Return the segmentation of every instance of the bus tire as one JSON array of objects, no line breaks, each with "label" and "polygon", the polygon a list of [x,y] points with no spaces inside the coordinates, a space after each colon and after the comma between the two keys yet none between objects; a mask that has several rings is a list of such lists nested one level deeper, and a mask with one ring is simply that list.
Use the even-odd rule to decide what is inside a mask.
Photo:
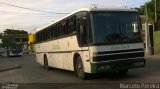
[{"label": "bus tire", "polygon": [[128,70],[129,69],[125,69],[123,70],[122,70],[117,71],[122,75],[127,74]]},{"label": "bus tire", "polygon": [[44,68],[47,68],[45,69],[50,70],[50,67],[48,65],[48,60],[46,54],[44,57]]},{"label": "bus tire", "polygon": [[80,79],[84,80],[88,78],[88,74],[84,72],[84,68],[82,60],[80,56],[78,56],[75,64],[75,69],[76,77],[77,75]]}]

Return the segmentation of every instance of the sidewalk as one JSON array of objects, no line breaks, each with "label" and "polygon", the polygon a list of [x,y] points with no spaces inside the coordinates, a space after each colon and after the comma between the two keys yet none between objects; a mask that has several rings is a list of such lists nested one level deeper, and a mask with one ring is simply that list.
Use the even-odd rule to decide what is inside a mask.
[{"label": "sidewalk", "polygon": [[12,62],[8,61],[10,60],[4,59],[2,59],[4,58],[0,56],[0,72],[14,69],[21,68],[21,66]]},{"label": "sidewalk", "polygon": [[147,55],[144,57],[148,60],[159,60],[160,62],[160,55]]}]

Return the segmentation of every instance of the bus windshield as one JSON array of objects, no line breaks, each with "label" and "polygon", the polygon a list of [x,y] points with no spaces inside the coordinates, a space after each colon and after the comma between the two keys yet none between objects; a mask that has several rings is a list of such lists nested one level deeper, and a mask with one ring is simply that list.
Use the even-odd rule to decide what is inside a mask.
[{"label": "bus windshield", "polygon": [[19,44],[15,45],[11,45],[10,47],[10,50],[22,50],[23,49],[22,45],[17,45]]},{"label": "bus windshield", "polygon": [[112,44],[125,43],[138,42],[142,42],[142,40],[140,34],[140,27],[139,16],[137,12],[92,12],[91,15],[92,22],[93,40],[94,43],[99,43]]}]

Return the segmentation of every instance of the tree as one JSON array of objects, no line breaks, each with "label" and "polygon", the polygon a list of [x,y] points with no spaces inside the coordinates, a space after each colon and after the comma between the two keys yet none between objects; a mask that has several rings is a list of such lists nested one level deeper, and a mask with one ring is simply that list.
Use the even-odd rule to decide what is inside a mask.
[{"label": "tree", "polygon": [[2,39],[2,33],[0,33],[0,39]]},{"label": "tree", "polygon": [[[154,23],[155,21],[155,7],[154,0],[152,0],[147,3],[145,4],[147,4],[147,8],[148,16],[151,21],[151,23]],[[158,2],[156,3],[157,9],[157,18],[158,18],[156,22],[160,19],[160,0],[155,0]],[[142,15],[146,14],[145,13],[145,5],[141,5],[143,6],[140,6],[140,8],[135,8],[138,9],[139,13]]]},{"label": "tree", "polygon": [[[2,38],[3,45],[6,46],[11,43],[13,42],[13,40],[11,36],[15,36],[22,35],[23,36],[24,35],[28,35],[28,32],[27,32],[23,30],[17,30],[11,29],[8,29],[4,30],[3,36],[1,33],[0,37]],[[24,40],[27,41],[27,40],[28,39]]]},{"label": "tree", "polygon": [[4,32],[4,34],[27,34],[29,33],[23,30],[18,30],[10,29],[6,29]]}]

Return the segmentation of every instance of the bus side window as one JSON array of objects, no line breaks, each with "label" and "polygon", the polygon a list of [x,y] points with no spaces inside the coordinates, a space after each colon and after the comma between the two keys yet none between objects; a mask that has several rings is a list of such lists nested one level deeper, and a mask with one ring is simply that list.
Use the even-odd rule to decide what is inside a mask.
[{"label": "bus side window", "polygon": [[56,24],[56,25],[57,37],[60,37],[60,32],[59,23]]},{"label": "bus side window", "polygon": [[43,30],[42,33],[42,42],[45,38],[45,35]]},{"label": "bus side window", "polygon": [[51,39],[53,39],[54,35],[53,37],[54,33],[53,30],[53,26],[51,26],[50,29]]},{"label": "bus side window", "polygon": [[51,38],[51,34],[50,27],[48,27],[47,32],[48,36],[47,34],[47,40]]},{"label": "bus side window", "polygon": [[73,17],[68,18],[67,28],[68,26],[67,30],[68,28],[68,33],[71,34],[75,33],[76,32],[76,28],[75,24],[76,26],[75,22],[76,24],[75,20],[75,16],[71,16]]},{"label": "bus side window", "polygon": [[61,23],[62,27],[62,31],[61,29],[62,35],[67,35],[68,34],[67,29],[67,20],[63,20]]},{"label": "bus side window", "polygon": [[77,36],[78,43],[81,47],[82,43],[81,41],[82,41],[80,33],[80,19],[76,19],[76,23],[77,35]]},{"label": "bus side window", "polygon": [[47,36],[48,38],[47,34],[48,35],[47,33],[48,29],[44,30],[45,32],[45,40],[47,40]]},{"label": "bus side window", "polygon": [[63,36],[67,35],[67,20],[63,20],[58,23],[58,29],[59,27],[58,32],[59,36]]},{"label": "bus side window", "polygon": [[52,35],[51,37],[52,33],[51,35],[52,30],[51,32],[51,27],[49,27],[48,31],[49,35],[48,39],[51,39]]},{"label": "bus side window", "polygon": [[45,31],[43,29],[42,34],[42,41],[45,40]]},{"label": "bus side window", "polygon": [[58,36],[61,37],[62,35],[62,25],[60,21],[58,24]]},{"label": "bus side window", "polygon": [[84,45],[83,46],[88,44],[88,42],[89,36],[88,38],[89,31],[88,20],[87,16],[87,12],[81,12],[77,14],[76,17],[76,22],[77,34],[79,42],[80,45]]},{"label": "bus side window", "polygon": [[46,31],[44,29],[43,34],[43,40],[47,39],[46,38]]},{"label": "bus side window", "polygon": [[82,28],[81,26],[82,31],[81,32],[82,38],[82,42],[83,44],[87,44],[88,42],[88,30],[89,32],[87,21],[87,17],[82,17],[81,22],[81,24]]},{"label": "bus side window", "polygon": [[57,36],[57,32],[55,24],[52,28],[53,34],[53,38],[56,38]]}]

